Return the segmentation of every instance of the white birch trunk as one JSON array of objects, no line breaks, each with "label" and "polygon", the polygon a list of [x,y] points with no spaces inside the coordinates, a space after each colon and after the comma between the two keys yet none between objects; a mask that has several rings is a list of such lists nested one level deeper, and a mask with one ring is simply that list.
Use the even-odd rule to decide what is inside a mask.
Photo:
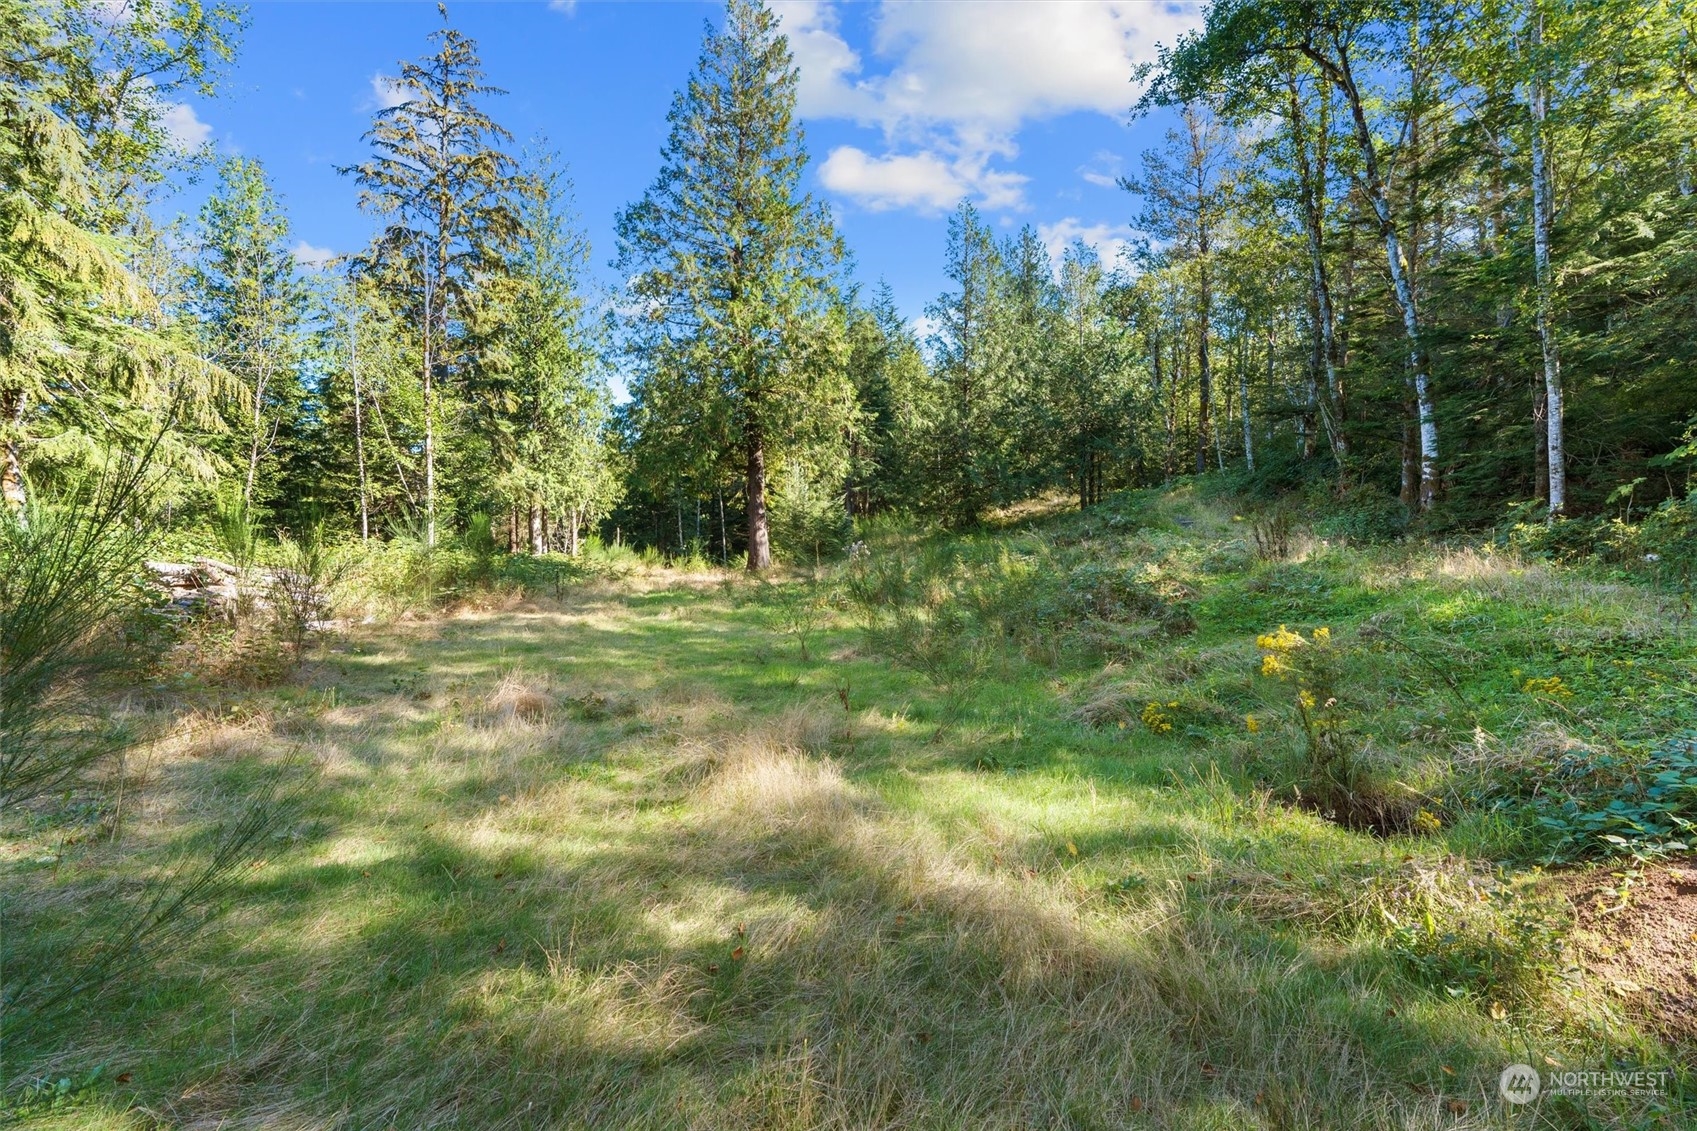
[{"label": "white birch trunk", "polygon": [[1537,299],[1537,320],[1543,360],[1546,407],[1549,513],[1552,520],[1565,510],[1565,465],[1563,397],[1558,343],[1553,322],[1553,283],[1550,259],[1552,209],[1546,124],[1548,104],[1548,85],[1542,51],[1542,15],[1536,0],[1532,0],[1530,43],[1535,56],[1531,95],[1531,173],[1534,209],[1534,253]]}]

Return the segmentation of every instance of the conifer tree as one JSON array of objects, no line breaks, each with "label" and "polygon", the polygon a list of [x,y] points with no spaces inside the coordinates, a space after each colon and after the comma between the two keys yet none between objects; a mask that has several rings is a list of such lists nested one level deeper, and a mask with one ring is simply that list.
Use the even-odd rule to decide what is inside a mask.
[{"label": "conifer tree", "polygon": [[427,543],[435,544],[438,512],[437,448],[444,415],[441,403],[463,363],[458,347],[476,295],[478,274],[497,268],[515,238],[517,224],[512,210],[513,162],[499,146],[512,137],[481,108],[484,98],[505,92],[486,84],[475,42],[449,25],[431,34],[436,50],[419,62],[404,62],[395,85],[406,100],[378,111],[366,136],[374,155],[364,164],[341,169],[359,183],[361,207],[381,218],[386,226],[358,265],[401,299],[418,334],[420,383],[423,394],[423,500]]},{"label": "conifer tree", "polygon": [[933,509],[954,524],[976,523],[990,506],[1005,500],[1008,493],[1009,435],[1007,423],[1011,374],[1015,359],[1008,306],[1011,291],[1002,250],[974,206],[964,201],[950,220],[945,257],[947,275],[955,286],[926,308],[939,327],[931,342],[940,395],[927,456],[934,469],[931,484]]},{"label": "conifer tree", "polygon": [[825,210],[799,187],[808,157],[794,115],[798,73],[775,16],[757,0],[730,0],[721,30],[708,29],[696,70],[672,104],[661,171],[645,196],[619,215],[617,267],[629,281],[630,301],[637,313],[627,321],[628,342],[639,371],[632,389],[643,445],[672,444],[672,467],[692,467],[696,483],[715,482],[720,468],[735,462],[745,486],[747,569],[761,571],[772,561],[767,509],[768,466],[803,437],[842,428],[821,428],[819,416],[846,413],[849,401],[843,372],[808,363],[819,356],[809,341],[825,329],[841,247]]},{"label": "conifer tree", "polygon": [[251,512],[259,495],[274,495],[279,439],[286,442],[304,396],[299,371],[307,296],[288,245],[289,225],[258,161],[237,156],[222,163],[218,187],[201,211],[200,257],[191,277],[191,301],[210,357],[234,377],[237,395],[230,400],[222,449],[239,476],[242,505]]},{"label": "conifer tree", "polygon": [[571,211],[570,185],[557,159],[543,151],[528,163],[518,206],[521,240],[511,268],[516,290],[506,316],[514,410],[510,418],[510,456],[502,473],[503,490],[515,512],[524,514],[529,548],[538,553],[547,547],[550,514],[563,533],[566,551],[575,554],[581,529],[600,518],[614,501],[616,491],[607,434],[611,399],[601,372],[597,327],[585,298],[580,274],[589,259],[590,248]]},{"label": "conifer tree", "polygon": [[[162,142],[144,92],[133,83],[135,67],[151,68],[154,91],[206,79],[209,56],[227,55],[226,10],[150,3],[145,18],[109,28],[98,51],[88,36],[92,4],[41,6],[17,0],[0,0],[0,501],[21,512],[32,462],[42,471],[88,462],[107,446],[157,435],[161,415],[173,410],[197,418],[219,385],[220,370],[203,362],[126,259],[127,243],[115,233],[110,186],[157,160]],[[154,455],[161,464],[205,469],[199,453],[179,432],[159,436]],[[120,153],[108,152],[101,123],[129,124]],[[118,69],[102,77],[103,60]]]}]

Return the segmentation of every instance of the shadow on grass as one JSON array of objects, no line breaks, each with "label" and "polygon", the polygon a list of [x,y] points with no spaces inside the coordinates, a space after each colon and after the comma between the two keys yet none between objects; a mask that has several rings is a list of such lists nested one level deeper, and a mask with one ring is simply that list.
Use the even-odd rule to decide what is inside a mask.
[{"label": "shadow on grass", "polygon": [[[1495,1072],[1525,1052],[1511,1033],[1401,980],[1387,963],[1272,930],[1173,886],[1105,912],[1060,869],[983,866],[940,833],[925,793],[971,751],[926,740],[925,692],[873,660],[804,666],[762,660],[747,633],[704,626],[702,606],[647,599],[644,610],[692,610],[680,620],[603,611],[454,621],[431,642],[347,657],[335,679],[354,699],[297,737],[326,767],[297,843],[247,880],[224,927],[121,987],[74,1027],[8,1036],[8,1056],[46,1068],[100,1057],[131,1076],[98,1103],[138,1102],[172,1125],[314,1127],[1423,1127],[1496,1124]],[[1028,771],[974,776],[976,788],[999,793],[1138,785],[1148,765],[1117,778],[1104,740],[1059,724],[1032,732],[1027,705],[1012,701],[972,719],[987,734],[1021,731]],[[1120,827],[1071,836],[1078,854],[1233,852],[1241,835],[1155,802]],[[504,671],[553,681],[551,717],[535,725],[467,725]],[[171,788],[180,800],[228,768],[186,763]],[[584,691],[631,703],[631,713],[581,718]],[[170,852],[180,834],[162,819],[148,852]],[[909,795],[893,804],[872,788],[900,779]],[[847,682],[853,710],[832,707],[835,687]],[[891,703],[910,704],[913,725],[892,721]]]}]

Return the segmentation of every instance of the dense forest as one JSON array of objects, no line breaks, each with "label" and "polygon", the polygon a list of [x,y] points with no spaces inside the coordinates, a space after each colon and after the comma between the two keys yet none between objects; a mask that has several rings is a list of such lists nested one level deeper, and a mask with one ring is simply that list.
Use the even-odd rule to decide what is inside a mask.
[{"label": "dense forest", "polygon": [[358,159],[335,170],[370,242],[312,264],[263,161],[173,133],[173,99],[229,90],[249,17],[225,0],[0,0],[0,1120],[40,1128],[286,1127],[1025,1128],[1688,1128],[1697,1108],[1697,621],[1697,6],[1683,0],[1208,0],[1190,29],[1125,73],[1124,118],[1159,140],[1109,182],[1133,236],[1113,261],[970,197],[955,204],[935,252],[948,286],[916,316],[850,244],[807,149],[789,7],[727,0],[673,94],[653,179],[593,248],[571,177],[598,159],[503,126],[503,80],[448,10],[369,106]]},{"label": "dense forest", "polygon": [[[370,247],[321,271],[303,271],[290,255],[289,220],[254,158],[216,160],[216,189],[198,215],[161,226],[150,207],[186,164],[215,160],[172,147],[158,118],[162,94],[186,85],[211,90],[237,49],[242,19],[234,9],[148,2],[117,26],[95,4],[11,5],[6,23],[5,492],[12,509],[61,490],[113,452],[147,448],[160,469],[169,530],[204,530],[235,510],[262,530],[333,539],[454,538],[482,529],[509,550],[577,552],[587,537],[751,566],[847,540],[849,517],[896,510],[968,527],[993,507],[1063,489],[1087,507],[1109,491],[1214,470],[1275,490],[1330,490],[1378,533],[1488,526],[1516,518],[1642,514],[1687,492],[1697,270],[1697,122],[1691,15],[1681,4],[1225,3],[1141,76],[1136,113],[1176,113],[1176,125],[1122,182],[1140,242],[1125,262],[1103,263],[1081,243],[1054,262],[1031,227],[1005,239],[963,201],[941,249],[953,287],[927,307],[936,331],[921,341],[886,288],[859,288],[828,209],[806,191],[807,154],[793,116],[797,76],[775,17],[756,4],[732,4],[678,95],[654,187],[619,216],[617,249],[589,248],[572,207],[570,155],[511,139],[474,43],[447,23],[399,74],[408,98],[373,115],[367,160],[341,171],[376,227]],[[626,293],[597,294],[584,267],[612,250]],[[629,400],[609,396],[610,375],[628,379]]]}]

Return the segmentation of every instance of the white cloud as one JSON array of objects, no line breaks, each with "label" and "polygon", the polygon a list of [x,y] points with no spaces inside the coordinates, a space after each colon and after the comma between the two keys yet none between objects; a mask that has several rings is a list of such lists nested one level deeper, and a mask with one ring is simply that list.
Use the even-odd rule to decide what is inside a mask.
[{"label": "white cloud", "polygon": [[900,207],[930,213],[943,211],[970,197],[993,209],[1012,208],[1021,205],[1025,175],[986,168],[984,162],[970,157],[950,159],[931,151],[875,157],[854,146],[843,146],[833,150],[819,170],[821,182],[832,191],[847,196],[875,212]]},{"label": "white cloud", "polygon": [[[880,128],[893,153],[850,166],[846,157],[837,171],[877,167],[901,185],[919,175],[919,164],[929,165],[928,185],[941,183],[937,169],[944,166],[988,208],[1020,208],[1024,204],[1018,175],[989,169],[990,161],[1016,157],[1015,135],[1025,122],[1081,110],[1123,116],[1137,96],[1130,80],[1135,65],[1153,58],[1157,42],[1170,42],[1200,21],[1199,4],[1137,0],[1048,0],[1042,4],[965,0],[949,3],[882,2],[875,17],[871,48],[877,65],[871,67],[842,37],[838,7],[829,0],[774,0],[801,73],[797,109],[803,116],[844,118]],[[936,192],[911,193],[914,207],[936,208]],[[894,208],[901,193],[888,192],[868,198]]]},{"label": "white cloud", "polygon": [[297,264],[305,268],[315,270],[325,268],[338,253],[330,249],[314,246],[302,239],[292,250],[292,254]]},{"label": "white cloud", "polygon": [[1107,188],[1117,188],[1124,160],[1118,155],[1102,149],[1094,155],[1090,163],[1079,167],[1077,171],[1083,180],[1092,185]]},{"label": "white cloud", "polygon": [[568,16],[574,15],[577,5],[577,0],[549,0],[548,5],[550,10],[562,13]]},{"label": "white cloud", "polygon": [[212,132],[211,126],[199,119],[194,109],[186,103],[171,103],[162,107],[159,114],[159,121],[171,140],[174,147],[183,153],[197,149],[210,139]]},{"label": "white cloud", "polygon": [[414,93],[410,86],[402,83],[396,78],[379,73],[372,75],[370,81],[372,106],[377,109],[389,109],[405,104],[413,99]]},{"label": "white cloud", "polygon": [[1098,223],[1088,225],[1073,217],[1067,217],[1055,222],[1038,225],[1038,235],[1058,270],[1066,249],[1076,242],[1081,242],[1095,250],[1104,268],[1110,270],[1119,265],[1122,257],[1132,246],[1133,229],[1127,224]]}]

